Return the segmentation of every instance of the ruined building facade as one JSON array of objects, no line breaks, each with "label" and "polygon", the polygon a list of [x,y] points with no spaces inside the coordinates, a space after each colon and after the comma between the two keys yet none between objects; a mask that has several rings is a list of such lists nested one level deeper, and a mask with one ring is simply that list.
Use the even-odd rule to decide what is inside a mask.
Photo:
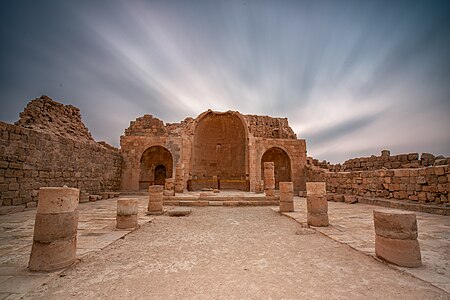
[{"label": "ruined building facade", "polygon": [[81,119],[81,114],[78,108],[56,102],[45,95],[29,103],[15,124],[0,122],[0,206],[17,206],[36,207],[39,187],[67,185],[82,190],[80,198],[108,191],[134,191],[147,190],[149,185],[163,185],[167,178],[181,178],[181,188],[191,190],[207,188],[233,189],[247,191],[263,191],[263,162],[274,162],[276,186],[278,190],[279,182],[292,181],[295,191],[305,191],[305,181],[326,181],[327,192],[335,196],[350,195],[361,198],[378,198],[443,207],[450,207],[450,158],[426,153],[415,153],[391,155],[386,149],[378,156],[355,158],[335,165],[306,156],[305,140],[297,139],[285,118],[274,118],[266,116],[244,115],[236,111],[221,112],[207,111],[194,118],[187,118],[180,123],[168,124],[150,115],[145,115],[131,122],[120,140],[121,149],[94,140]]},{"label": "ruined building facade", "polygon": [[276,185],[284,181],[292,181],[296,190],[305,190],[306,140],[298,139],[289,126],[287,118],[274,118],[266,116],[246,115],[234,111],[218,112],[208,110],[194,119],[188,118],[180,123],[166,124],[151,115],[145,115],[132,122],[120,141],[123,159],[121,188],[125,191],[138,191],[154,184],[164,184],[164,179],[173,177],[177,166],[183,168],[184,186],[189,190],[199,190],[206,188],[234,189],[254,192],[263,178],[262,173],[263,162],[274,161]]}]

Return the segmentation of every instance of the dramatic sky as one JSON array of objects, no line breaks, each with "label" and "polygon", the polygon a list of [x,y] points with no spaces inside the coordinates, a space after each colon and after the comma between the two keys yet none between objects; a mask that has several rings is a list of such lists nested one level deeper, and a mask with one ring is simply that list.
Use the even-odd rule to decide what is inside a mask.
[{"label": "dramatic sky", "polygon": [[13,124],[28,101],[45,94],[57,101],[79,107],[84,121],[95,138],[119,146],[119,137],[132,119],[150,113],[166,122],[178,122],[189,116],[195,117],[209,108],[220,111],[237,110],[243,113],[287,117],[298,137],[307,139],[308,155],[334,162],[342,162],[348,158],[378,154],[383,149],[390,149],[391,153],[428,152],[450,156],[450,1],[363,1],[300,1],[227,0],[223,1],[38,1],[6,0],[0,2],[1,43],[0,54],[0,120]]}]

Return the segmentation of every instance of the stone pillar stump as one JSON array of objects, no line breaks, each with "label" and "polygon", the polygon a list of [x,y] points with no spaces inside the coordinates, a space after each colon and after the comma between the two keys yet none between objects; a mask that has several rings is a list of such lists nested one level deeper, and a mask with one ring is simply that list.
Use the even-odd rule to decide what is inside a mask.
[{"label": "stone pillar stump", "polygon": [[264,187],[265,193],[267,197],[274,197],[275,195],[275,183],[274,166],[274,162],[264,162]]},{"label": "stone pillar stump", "polygon": [[373,210],[376,237],[375,235],[375,252],[378,257],[388,262],[404,267],[418,267],[422,265],[421,258],[421,253],[419,243],[417,239],[418,235],[417,221],[415,213],[389,210]]},{"label": "stone pillar stump", "polygon": [[324,227],[329,225],[328,214],[328,203],[326,197],[326,187],[325,182],[306,182],[307,202],[307,224],[313,226],[320,227]]},{"label": "stone pillar stump", "polygon": [[159,185],[152,185],[154,186],[149,186],[149,196],[147,214],[162,214],[163,212],[163,186]]},{"label": "stone pillar stump", "polygon": [[180,163],[176,165],[175,178],[175,192],[178,193],[183,193],[184,191],[184,164]]},{"label": "stone pillar stump", "polygon": [[163,194],[167,196],[174,196],[175,194],[175,179],[173,178],[169,178],[165,180],[165,183],[164,190]]},{"label": "stone pillar stump", "polygon": [[280,191],[280,204],[279,211],[282,212],[292,212],[294,211],[293,190],[293,183],[291,182],[281,182],[279,183]]},{"label": "stone pillar stump", "polygon": [[77,230],[78,224],[78,207],[80,191],[75,188],[61,187],[44,187],[39,189],[38,203],[34,229],[33,242],[29,263],[29,269],[33,271],[51,271],[63,268],[72,264],[76,259]]},{"label": "stone pillar stump", "polygon": [[132,198],[122,198],[117,200],[117,211],[116,222],[117,220],[116,229],[132,229],[138,227],[138,207],[139,203],[138,199]]}]

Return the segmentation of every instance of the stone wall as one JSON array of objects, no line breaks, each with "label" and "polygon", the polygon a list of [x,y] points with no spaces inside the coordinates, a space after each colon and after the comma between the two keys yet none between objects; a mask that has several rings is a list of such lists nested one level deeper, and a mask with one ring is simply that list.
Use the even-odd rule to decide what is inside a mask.
[{"label": "stone wall", "polygon": [[370,171],[334,172],[330,172],[322,170],[308,170],[307,175],[308,181],[325,181],[327,184],[327,191],[333,193],[354,195],[367,197],[392,198],[392,199],[418,201],[424,203],[449,205],[449,193],[450,169],[449,165],[416,168],[404,169],[382,169]]},{"label": "stone wall", "polygon": [[297,138],[295,134],[289,125],[287,118],[276,118],[267,116],[249,115],[243,115],[248,127],[249,132],[255,137],[268,138],[291,139],[295,139]]},{"label": "stone wall", "polygon": [[189,117],[179,123],[170,123],[164,124],[164,122],[157,118],[151,115],[147,114],[145,116],[139,117],[134,121],[130,121],[130,125],[125,131],[125,136],[164,136],[179,137],[183,135],[191,132],[195,120]]},{"label": "stone wall", "polygon": [[81,119],[81,114],[79,109],[71,105],[65,105],[52,100],[52,99],[44,95],[29,102],[22,113],[20,113],[20,119],[14,124],[21,127],[35,130],[41,132],[50,133],[59,136],[75,139],[79,141],[94,141],[91,135]]},{"label": "stone wall", "polygon": [[372,170],[377,170],[383,168],[389,169],[412,168],[417,168],[436,165],[447,165],[450,163],[450,159],[443,156],[435,156],[429,153],[422,153],[419,160],[419,154],[415,153],[392,155],[391,157],[389,150],[383,150],[380,156],[373,155],[369,157],[364,157],[349,159],[342,164],[332,164],[324,160],[320,161],[311,157],[307,157],[307,166],[313,169],[318,168],[327,170],[333,172],[367,171]]},{"label": "stone wall", "polygon": [[21,119],[14,125],[0,122],[0,206],[13,205],[25,205],[31,207],[36,205],[38,190],[41,187],[66,185],[70,187],[78,188],[88,193],[94,194],[105,191],[118,191],[120,184],[122,157],[117,149],[103,142],[99,143],[95,142],[82,122],[79,110],[71,105],[67,106],[56,102],[44,96],[30,102],[21,115]]}]

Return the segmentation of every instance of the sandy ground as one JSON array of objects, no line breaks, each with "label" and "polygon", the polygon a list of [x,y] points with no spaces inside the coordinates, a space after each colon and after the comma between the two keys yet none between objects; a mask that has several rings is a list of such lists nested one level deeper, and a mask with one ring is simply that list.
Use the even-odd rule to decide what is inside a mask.
[{"label": "sandy ground", "polygon": [[82,299],[106,298],[111,299],[396,299],[449,299],[448,294],[426,283],[391,268],[345,245],[340,244],[310,229],[303,228],[296,222],[280,215],[267,207],[248,207],[226,208],[224,207],[194,208],[190,217],[175,217],[159,216],[148,224],[112,244],[105,249],[86,256],[82,261],[63,272],[60,276],[26,296],[26,298],[57,299],[71,298]]}]

